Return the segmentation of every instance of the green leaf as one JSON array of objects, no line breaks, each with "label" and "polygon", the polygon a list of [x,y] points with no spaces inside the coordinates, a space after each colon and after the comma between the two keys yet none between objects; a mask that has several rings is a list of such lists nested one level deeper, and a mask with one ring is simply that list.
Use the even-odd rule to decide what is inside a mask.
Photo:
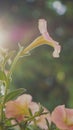
[{"label": "green leaf", "polygon": [[52,122],[50,127],[48,128],[51,130],[59,130],[53,122]]},{"label": "green leaf", "polygon": [[42,105],[40,103],[39,105],[39,114],[43,113],[44,109]]},{"label": "green leaf", "polygon": [[0,70],[0,80],[3,81],[7,81],[7,78],[4,72]]},{"label": "green leaf", "polygon": [[31,116],[33,116],[31,109],[29,108],[30,117]]},{"label": "green leaf", "polygon": [[48,129],[49,129],[49,123],[47,118],[45,118]]},{"label": "green leaf", "polygon": [[21,89],[18,89],[7,94],[5,101],[5,102],[9,102],[7,101],[12,100],[24,93],[26,90],[23,88],[19,88]]},{"label": "green leaf", "polygon": [[33,127],[29,125],[30,126],[27,126],[26,130],[33,130]]}]

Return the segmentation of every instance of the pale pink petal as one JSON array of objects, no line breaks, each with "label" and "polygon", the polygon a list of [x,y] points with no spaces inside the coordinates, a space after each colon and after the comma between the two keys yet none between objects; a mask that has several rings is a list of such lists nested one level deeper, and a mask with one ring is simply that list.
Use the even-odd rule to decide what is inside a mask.
[{"label": "pale pink petal", "polygon": [[18,102],[14,101],[9,101],[6,105],[5,114],[7,118],[12,118],[13,117],[19,120],[22,120],[23,118],[23,114],[22,116],[21,111],[20,104]]},{"label": "pale pink petal", "polygon": [[66,115],[65,106],[63,105],[56,107],[54,111],[52,112],[52,116],[51,116],[53,123],[55,123],[56,126],[60,129],[64,130],[68,130],[68,127],[65,122],[66,118]]},{"label": "pale pink petal", "polygon": [[61,50],[61,46],[59,45],[58,44],[55,48],[53,53],[53,57],[59,57],[59,54]]},{"label": "pale pink petal", "polygon": [[46,117],[50,125],[51,125],[51,116],[49,110],[44,107],[44,112],[48,112],[48,114],[42,115]]},{"label": "pale pink petal", "polygon": [[20,122],[24,120],[24,115],[21,115],[21,114],[16,117],[16,118],[18,122]]},{"label": "pale pink petal", "polygon": [[21,103],[22,104],[29,104],[32,100],[32,96],[28,94],[24,94],[20,96],[15,100]]},{"label": "pale pink petal", "polygon": [[46,31],[47,33],[47,21],[44,19],[39,19],[39,22],[38,27],[41,34],[45,33]]},{"label": "pale pink petal", "polygon": [[11,120],[11,124],[14,125],[16,124],[16,121],[15,120]]},{"label": "pale pink petal", "polygon": [[53,41],[53,40],[50,36],[47,30],[47,21],[44,19],[39,19],[38,27],[40,32],[44,37],[46,40]]},{"label": "pale pink petal", "polygon": [[44,19],[39,19],[38,27],[40,32],[44,37],[45,39],[51,42],[53,42],[53,44],[58,45],[59,43],[53,40],[49,34],[47,30],[47,21]]},{"label": "pale pink petal", "polygon": [[73,127],[73,109],[70,109],[66,108],[66,109],[67,121],[66,119],[67,125],[71,126],[69,125],[72,125]]},{"label": "pale pink petal", "polygon": [[48,129],[45,118],[41,117],[40,117],[38,121],[37,126],[39,126],[39,128],[46,130]]},{"label": "pale pink petal", "polygon": [[36,121],[37,126],[38,126],[42,129],[47,130],[48,129],[47,124],[45,119],[47,119],[49,123],[50,126],[51,122],[51,117],[49,111],[45,108],[44,107],[44,112],[48,112],[48,114],[44,114],[38,117],[38,119]]},{"label": "pale pink petal", "polygon": [[35,102],[31,102],[29,105],[30,110],[31,109],[33,115],[36,114],[34,113],[39,111],[39,105],[36,103]]}]

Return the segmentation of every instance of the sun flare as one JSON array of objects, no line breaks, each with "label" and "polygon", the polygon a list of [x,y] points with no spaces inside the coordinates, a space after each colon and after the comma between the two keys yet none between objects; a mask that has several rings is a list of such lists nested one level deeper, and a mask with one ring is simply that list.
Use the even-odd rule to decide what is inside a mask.
[{"label": "sun flare", "polygon": [[7,40],[7,35],[5,31],[4,30],[0,30],[0,46],[4,45]]}]

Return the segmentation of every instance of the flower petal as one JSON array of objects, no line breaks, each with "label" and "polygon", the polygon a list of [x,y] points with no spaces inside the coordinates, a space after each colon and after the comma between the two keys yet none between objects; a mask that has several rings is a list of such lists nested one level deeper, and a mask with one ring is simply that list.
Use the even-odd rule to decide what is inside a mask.
[{"label": "flower petal", "polygon": [[43,33],[47,32],[47,23],[45,19],[39,19],[39,22],[38,27],[41,34],[45,34]]},{"label": "flower petal", "polygon": [[48,114],[44,114],[38,117],[36,121],[37,126],[38,126],[42,129],[47,130],[48,128],[47,124],[45,119],[47,119],[50,126],[51,122],[51,117],[49,112],[45,107],[43,112],[48,112]]},{"label": "flower petal", "polygon": [[53,57],[54,57],[58,58],[59,56],[59,54],[61,50],[61,46],[59,45],[57,45],[57,47],[56,45],[53,53]]},{"label": "flower petal", "polygon": [[10,101],[6,103],[6,108],[5,113],[7,118],[16,117],[19,115],[20,115],[21,111],[20,112],[21,109],[20,104],[14,101]]},{"label": "flower petal", "polygon": [[66,108],[67,119],[66,121],[67,125],[70,125],[68,126],[72,125],[73,127],[73,109],[70,109]]},{"label": "flower petal", "polygon": [[65,122],[66,118],[65,106],[63,105],[56,107],[54,111],[52,113],[52,117],[51,115],[53,123],[55,123],[55,124],[59,129],[66,130],[64,129],[68,130],[68,127]]},{"label": "flower petal", "polygon": [[36,102],[31,102],[29,105],[30,110],[31,109],[33,115],[36,114],[34,113],[39,111],[39,106]]},{"label": "flower petal", "polygon": [[24,94],[20,96],[15,100],[21,103],[19,104],[23,104],[21,105],[25,104],[29,104],[32,100],[32,96],[28,94]]}]

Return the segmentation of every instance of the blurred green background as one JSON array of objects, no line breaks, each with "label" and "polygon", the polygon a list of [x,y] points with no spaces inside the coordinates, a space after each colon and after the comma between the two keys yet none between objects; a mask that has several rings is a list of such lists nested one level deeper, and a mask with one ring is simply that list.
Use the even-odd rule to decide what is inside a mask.
[{"label": "blurred green background", "polygon": [[65,104],[68,107],[73,107],[73,1],[71,0],[7,0],[4,2],[5,1],[0,1],[0,19],[1,27],[7,31],[11,29],[12,28],[14,28],[13,33],[17,35],[17,37],[10,37],[13,39],[8,39],[3,46],[12,49],[18,49],[18,42],[20,42],[25,47],[29,45],[36,37],[40,35],[38,28],[38,19],[43,18],[47,20],[48,24],[48,30],[53,39],[59,42],[62,48],[61,55],[60,53],[60,58],[56,59],[52,57],[53,48],[49,47],[46,45],[41,46],[32,51],[30,56],[27,56],[19,60],[14,71],[13,76],[13,80],[11,85],[11,89],[19,88],[23,87],[27,89],[27,93],[32,94],[33,98],[33,100],[39,102],[45,106],[50,110],[54,109],[54,107],[61,104]]}]

